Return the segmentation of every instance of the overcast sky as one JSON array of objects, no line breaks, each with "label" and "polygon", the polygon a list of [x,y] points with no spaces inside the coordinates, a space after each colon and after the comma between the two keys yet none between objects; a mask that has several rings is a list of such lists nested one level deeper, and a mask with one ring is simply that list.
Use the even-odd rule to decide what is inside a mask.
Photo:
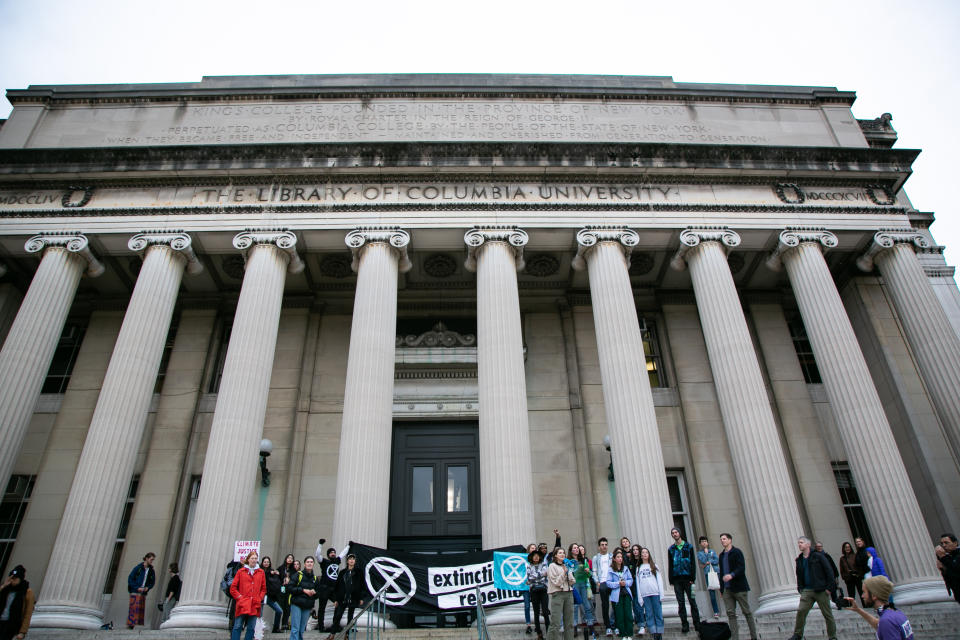
[{"label": "overcast sky", "polygon": [[[190,82],[207,75],[452,72],[661,75],[682,82],[820,85],[858,92],[853,111],[857,118],[873,118],[890,111],[899,136],[897,147],[923,149],[905,188],[916,208],[937,215],[932,230],[937,241],[948,246],[948,264],[960,260],[960,225],[957,208],[957,160],[949,151],[960,147],[955,111],[960,101],[960,1],[808,0],[801,2],[632,1],[548,2],[486,0],[482,2],[377,0],[332,2],[167,0],[162,2],[91,0],[0,0],[0,88],[22,88],[35,84]],[[0,118],[6,117],[11,107],[5,98],[0,103]]]}]

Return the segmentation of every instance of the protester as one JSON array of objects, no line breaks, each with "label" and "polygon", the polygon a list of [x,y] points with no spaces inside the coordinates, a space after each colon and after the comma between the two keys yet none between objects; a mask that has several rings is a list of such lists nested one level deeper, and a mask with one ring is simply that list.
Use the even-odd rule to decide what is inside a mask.
[{"label": "protester", "polygon": [[35,602],[35,597],[33,592],[25,578],[26,570],[22,565],[17,565],[9,572],[8,577],[0,587],[0,640],[23,640],[29,629]]},{"label": "protester", "polygon": [[547,577],[547,565],[543,560],[543,556],[539,548],[528,555],[527,579],[533,611],[534,627],[538,640],[543,640],[540,624],[541,613],[544,620],[544,628],[549,634],[550,622],[550,614],[548,610]]},{"label": "protester", "polygon": [[879,617],[875,617],[857,605],[855,600],[849,597],[845,599],[850,605],[851,609],[865,619],[876,632],[876,640],[914,640],[911,624],[905,615],[895,608],[891,602],[894,585],[886,576],[875,576],[863,581],[862,599],[865,607],[876,608]]},{"label": "protester", "polygon": [[[317,615],[318,621],[318,631],[325,631],[325,612],[328,601],[332,601],[337,580],[341,561],[336,552],[335,548],[332,547],[327,549],[323,558],[320,564],[318,575],[321,585],[318,601]],[[320,549],[325,540],[321,538],[318,547]]]},{"label": "protester", "polygon": [[336,633],[342,630],[341,621],[344,611],[347,610],[347,618],[348,624],[353,618],[356,607],[364,605],[362,597],[364,588],[364,583],[361,571],[356,565],[356,557],[352,554],[347,554],[345,567],[339,572],[334,591],[335,606],[334,617],[331,630]]},{"label": "protester", "polygon": [[654,640],[661,640],[664,627],[661,602],[664,594],[662,575],[650,554],[649,549],[641,548],[640,555],[641,563],[636,572],[636,579],[635,590],[639,598],[643,598],[646,627],[653,636]]},{"label": "protester", "polygon": [[746,620],[749,628],[751,640],[756,640],[758,635],[752,611],[749,605],[747,593],[750,589],[746,576],[744,555],[741,550],[733,546],[733,536],[729,533],[724,533],[719,536],[723,550],[718,559],[719,570],[721,577],[721,591],[728,619],[732,640],[737,640],[739,631],[736,610],[738,604]]},{"label": "protester", "polygon": [[[573,596],[574,575],[565,562],[566,556],[565,552],[562,548],[558,547],[553,550],[552,555],[553,559],[547,570],[547,590],[549,597],[550,616],[555,620],[563,620],[563,640],[573,640],[574,636]],[[548,631],[548,637],[554,640],[559,638],[556,624],[552,632]]]},{"label": "protester", "polygon": [[934,549],[937,557],[937,565],[943,577],[948,593],[953,596],[956,601],[960,604],[960,550],[958,550],[958,539],[953,533],[945,533],[940,536],[940,544]]},{"label": "protester", "polygon": [[699,628],[699,613],[695,597],[692,590],[692,585],[695,581],[695,554],[692,546],[682,539],[679,529],[674,528],[670,531],[675,543],[668,548],[668,576],[670,584],[673,585],[678,604],[678,610],[681,620],[681,631],[685,633],[689,632],[690,627],[688,622],[686,608],[684,602],[686,597],[690,602],[690,612],[695,630]]},{"label": "protester", "polygon": [[[525,632],[528,636],[532,633],[531,624],[531,601],[529,588],[522,591],[523,597],[526,628]],[[530,543],[527,547],[526,551],[529,559],[530,554],[537,550],[537,546],[536,543]]]},{"label": "protester", "polygon": [[569,552],[565,562],[570,567],[575,579],[574,589],[575,595],[574,618],[575,624],[579,615],[580,623],[592,629],[595,622],[592,605],[589,598],[589,587],[590,571],[589,564],[583,553],[583,546],[575,543],[570,545]]},{"label": "protester", "polygon": [[[293,554],[287,554],[280,569],[284,587],[287,585],[295,578],[297,571],[294,567],[296,561]],[[284,588],[282,591],[282,597],[280,602],[283,613],[281,631],[290,631],[290,600],[289,591]]]},{"label": "protester", "polygon": [[607,584],[610,590],[610,601],[613,607],[614,621],[617,634],[620,638],[632,638],[633,630],[632,603],[631,590],[633,579],[629,570],[624,563],[625,556],[620,547],[613,552],[609,570],[607,576]]},{"label": "protester", "polygon": [[832,568],[833,574],[836,581],[840,576],[837,565],[830,554],[824,550],[822,542],[817,541],[814,546],[814,550],[823,554]]},{"label": "protester", "polygon": [[128,610],[127,629],[133,629],[137,625],[144,625],[145,600],[148,592],[155,584],[155,571],[152,565],[156,556],[152,553],[148,553],[143,557],[143,561],[135,566],[128,576],[128,592],[130,596]]},{"label": "protester", "polygon": [[716,592],[720,587],[718,579],[717,583],[717,589],[710,588],[710,581],[709,577],[711,573],[719,574],[719,565],[717,553],[709,547],[709,539],[705,536],[701,536],[698,541],[701,548],[697,553],[697,561],[703,573],[715,619],[719,619],[719,610]]},{"label": "protester", "polygon": [[598,539],[598,553],[593,556],[592,563],[592,576],[597,585],[597,590],[599,594],[601,603],[601,610],[606,636],[612,636],[612,631],[610,617],[610,601],[609,596],[610,590],[607,584],[607,577],[612,557],[608,550],[608,541],[606,537],[602,537]]},{"label": "protester", "polygon": [[234,621],[236,602],[230,592],[230,588],[237,573],[243,565],[238,561],[231,561],[226,566],[226,570],[220,585],[221,591],[225,593],[229,601],[226,614],[228,619],[228,629],[232,629]]},{"label": "protester", "polygon": [[162,614],[161,623],[166,621],[170,616],[179,599],[182,586],[182,581],[179,575],[179,569],[177,563],[171,563],[168,568],[170,576],[166,587],[164,600],[161,606]]},{"label": "protester", "polygon": [[264,556],[261,561],[261,568],[264,572],[266,587],[266,603],[274,612],[274,619],[272,629],[272,633],[280,633],[284,609],[279,602],[284,599],[282,591],[283,585],[283,577],[278,569],[273,567],[272,559],[268,556]]},{"label": "protester", "polygon": [[852,545],[848,542],[844,542],[841,548],[839,566],[840,576],[846,587],[848,597],[852,598],[861,596],[860,592],[862,581],[856,567],[856,554]]},{"label": "protester", "polygon": [[304,632],[320,588],[319,580],[315,577],[313,572],[315,560],[311,555],[304,559],[303,566],[285,587],[290,596],[290,640],[302,640]]},{"label": "protester", "polygon": [[231,640],[239,640],[242,628],[246,627],[245,640],[252,640],[255,631],[256,621],[260,616],[263,602],[266,595],[266,584],[264,571],[257,566],[258,556],[257,551],[250,551],[244,559],[244,565],[236,574],[230,588],[231,595],[236,603],[234,620],[231,633]]},{"label": "protester", "polygon": [[875,547],[867,547],[866,551],[868,555],[867,563],[868,563],[870,577],[879,576],[889,577],[886,573],[884,564]]},{"label": "protester", "polygon": [[636,574],[637,570],[642,563],[640,555],[642,547],[638,544],[633,544],[630,549],[628,561],[629,568],[634,581],[632,596],[633,600],[633,610],[634,622],[638,628],[637,632],[639,636],[645,634],[645,613],[643,605],[643,599],[639,597],[636,590],[637,584],[637,578]]},{"label": "protester", "polygon": [[812,549],[810,538],[800,537],[798,541],[799,554],[796,559],[797,588],[800,593],[800,601],[796,616],[794,632],[789,640],[802,640],[807,615],[815,602],[817,604],[825,620],[828,638],[832,640],[837,638],[836,626],[831,607],[831,595],[836,587],[832,568],[823,554]]}]

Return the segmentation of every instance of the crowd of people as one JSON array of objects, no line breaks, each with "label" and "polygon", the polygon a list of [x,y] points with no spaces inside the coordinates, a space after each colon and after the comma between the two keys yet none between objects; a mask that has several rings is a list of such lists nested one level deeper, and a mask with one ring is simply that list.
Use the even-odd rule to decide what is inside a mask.
[{"label": "crowd of people", "polygon": [[[688,603],[694,628],[702,624],[694,590],[698,570],[704,576],[714,620],[720,618],[718,591],[723,602],[733,640],[739,637],[738,612],[745,618],[752,639],[759,637],[749,602],[745,559],[730,533],[720,534],[721,553],[717,553],[704,535],[698,539],[698,549],[683,539],[680,530],[674,527],[663,565],[658,564],[650,550],[623,537],[612,551],[606,537],[598,538],[596,553],[590,557],[584,545],[575,542],[563,549],[558,529],[552,552],[545,543],[527,545],[527,589],[524,593],[525,632],[543,640],[544,631],[556,640],[561,629],[565,640],[571,640],[579,628],[596,637],[598,633],[625,638],[648,633],[661,640],[663,631],[664,573],[676,596],[682,632],[689,632]],[[245,640],[250,640],[266,606],[273,611],[273,634],[289,631],[291,640],[302,640],[309,618],[317,618],[319,631],[340,632],[344,613],[350,621],[366,596],[362,572],[353,553],[342,559],[332,547],[321,553],[325,539],[320,539],[316,554],[299,561],[290,553],[278,567],[270,558],[251,551],[239,562],[229,562],[220,586],[229,599],[228,615],[232,640],[238,640],[246,628]],[[842,544],[838,564],[822,545],[802,536],[797,540],[796,579],[800,597],[792,640],[802,639],[808,613],[816,603],[824,617],[828,638],[836,638],[836,625],[831,605],[849,607],[872,626],[881,640],[909,640],[913,638],[908,618],[894,606],[893,587],[880,554],[861,537]],[[23,640],[29,627],[35,599],[22,565],[16,565],[0,588],[0,640]],[[144,625],[145,599],[157,581],[151,552],[128,573],[129,602],[127,628]],[[948,593],[960,604],[960,552],[956,535],[944,533],[934,551]],[[170,563],[166,589],[158,606],[165,621],[179,600],[182,584],[177,563]],[[331,628],[325,629],[325,611],[331,601],[334,606]]]}]

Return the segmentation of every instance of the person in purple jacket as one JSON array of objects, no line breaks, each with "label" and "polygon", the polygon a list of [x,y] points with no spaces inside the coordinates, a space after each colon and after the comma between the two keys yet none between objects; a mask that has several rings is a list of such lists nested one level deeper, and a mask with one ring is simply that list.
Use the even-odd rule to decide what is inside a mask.
[{"label": "person in purple jacket", "polygon": [[874,576],[863,581],[862,592],[862,599],[865,606],[877,609],[878,616],[874,616],[857,605],[855,599],[849,597],[845,598],[851,609],[865,619],[876,632],[876,640],[914,640],[911,624],[905,615],[894,607],[891,601],[892,592],[894,587],[893,583],[884,576]]}]

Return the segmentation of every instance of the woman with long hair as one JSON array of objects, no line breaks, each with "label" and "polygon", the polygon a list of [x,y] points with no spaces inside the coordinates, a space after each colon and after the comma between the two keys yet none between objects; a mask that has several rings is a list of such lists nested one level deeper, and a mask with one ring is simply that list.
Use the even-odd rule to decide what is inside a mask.
[{"label": "woman with long hair", "polygon": [[314,556],[307,556],[304,560],[303,567],[287,585],[287,592],[290,593],[291,629],[290,640],[302,640],[304,632],[320,588],[320,581],[313,573],[315,561]]},{"label": "woman with long hair", "polygon": [[264,556],[261,561],[261,567],[264,571],[266,584],[266,603],[274,612],[274,621],[272,629],[272,633],[279,633],[281,626],[283,614],[283,609],[280,603],[282,596],[281,590],[283,586],[283,577],[278,569],[274,568],[272,564],[272,559],[268,556]]},{"label": "woman with long hair", "polygon": [[638,634],[643,635],[645,631],[645,612],[642,599],[637,593],[637,583],[636,572],[641,564],[640,555],[642,547],[638,544],[631,545],[628,563],[629,569],[634,579],[634,583],[632,592],[633,600],[633,613],[635,622],[638,628]]},{"label": "woman with long hair", "polygon": [[629,569],[625,564],[624,554],[621,548],[616,548],[613,553],[610,568],[607,575],[607,585],[610,590],[609,596],[614,615],[614,625],[620,638],[632,638],[633,630],[632,601],[631,588],[633,584],[633,578]]},{"label": "woman with long hair", "polygon": [[594,613],[589,597],[589,582],[591,573],[589,564],[582,550],[583,546],[575,543],[570,545],[566,563],[573,573],[575,581],[574,588],[575,597],[574,608],[574,622],[576,623],[579,615],[579,622],[591,628],[594,624]]},{"label": "woman with long hair", "polygon": [[283,611],[281,626],[282,631],[290,631],[290,601],[289,592],[286,587],[290,582],[292,577],[296,575],[297,571],[294,567],[296,562],[294,554],[287,554],[280,568],[282,583],[280,605]]},{"label": "woman with long hair", "polygon": [[662,575],[647,548],[642,548],[640,552],[641,563],[636,572],[637,582],[635,589],[639,597],[643,597],[647,628],[653,635],[655,640],[661,640],[664,628],[661,602],[664,592]]},{"label": "woman with long hair", "polygon": [[547,565],[543,560],[543,556],[539,548],[528,554],[527,580],[533,612],[534,627],[538,640],[543,640],[540,624],[540,617],[543,616],[545,630],[549,633],[550,621],[550,615],[548,609],[547,580]]},{"label": "woman with long hair", "polygon": [[839,562],[839,571],[846,587],[848,597],[853,598],[860,597],[862,602],[862,596],[861,591],[862,585],[862,581],[857,571],[856,564],[856,553],[850,542],[844,542],[841,548],[841,552]]},{"label": "woman with long hair", "polygon": [[[550,600],[550,612],[555,621],[559,618],[562,622],[564,640],[574,640],[573,589],[575,579],[572,571],[566,564],[566,554],[562,547],[556,547],[552,553],[552,560],[549,564],[547,571],[547,589]],[[553,632],[548,632],[548,638],[555,640],[559,639],[558,626],[555,623]]]}]

